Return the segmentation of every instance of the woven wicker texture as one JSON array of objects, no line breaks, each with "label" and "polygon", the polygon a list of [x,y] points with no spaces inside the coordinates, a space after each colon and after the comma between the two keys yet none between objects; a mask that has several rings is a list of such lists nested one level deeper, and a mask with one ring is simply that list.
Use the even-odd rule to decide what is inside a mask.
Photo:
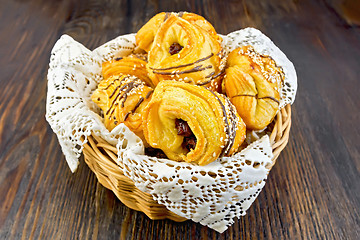
[{"label": "woven wicker texture", "polygon": [[[83,152],[85,161],[90,168],[95,174],[99,182],[105,187],[113,191],[116,196],[128,207],[135,210],[144,212],[148,217],[154,220],[164,219],[167,218],[179,222],[188,220],[171,212],[164,206],[155,202],[150,194],[143,192],[136,188],[132,180],[123,175],[122,166],[116,165],[117,151],[116,147],[109,144],[101,138],[92,135],[88,137],[88,142],[84,146]],[[274,121],[273,129],[270,136],[270,143],[271,141],[274,156],[272,160],[272,164],[266,167],[271,169],[280,153],[285,147],[288,141],[291,124],[291,105],[289,104],[279,111]]]}]

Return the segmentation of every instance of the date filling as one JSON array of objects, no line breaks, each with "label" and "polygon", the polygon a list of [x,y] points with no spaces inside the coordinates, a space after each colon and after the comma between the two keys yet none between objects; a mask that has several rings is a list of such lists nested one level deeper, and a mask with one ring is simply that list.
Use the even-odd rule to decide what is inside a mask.
[{"label": "date filling", "polygon": [[172,55],[176,54],[181,51],[183,47],[178,43],[176,42],[172,44],[169,49],[169,53]]},{"label": "date filling", "polygon": [[176,119],[175,122],[175,127],[177,130],[177,134],[184,137],[182,145],[183,148],[186,148],[189,152],[191,149],[195,149],[196,145],[196,140],[197,142],[195,135],[194,135],[186,121],[185,121],[181,119]]}]

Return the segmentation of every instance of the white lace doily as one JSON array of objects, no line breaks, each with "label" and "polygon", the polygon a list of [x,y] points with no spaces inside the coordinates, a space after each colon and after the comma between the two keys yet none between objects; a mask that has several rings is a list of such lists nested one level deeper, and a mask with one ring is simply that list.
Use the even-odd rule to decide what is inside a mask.
[{"label": "white lace doily", "polygon": [[[48,74],[48,89],[46,111],[46,118],[58,138],[64,154],[71,171],[75,171],[78,165],[84,142],[80,139],[84,137],[86,142],[91,132],[107,141],[118,148],[118,161],[124,165],[124,174],[131,179],[140,190],[151,194],[156,201],[178,215],[210,227],[219,232],[225,231],[233,222],[234,217],[243,216],[263,187],[269,171],[265,166],[272,161],[272,152],[269,137],[265,136],[251,144],[245,149],[231,157],[224,157],[206,166],[199,166],[187,163],[145,156],[143,142],[123,124],[119,125],[110,132],[104,127],[101,117],[97,114],[99,110],[91,100],[91,95],[102,78],[101,73],[101,62],[118,57],[129,55],[135,48],[135,34],[129,34],[117,38],[92,51],[88,49],[65,34],[58,40],[52,51]],[[294,101],[297,86],[295,69],[292,64],[280,50],[264,35],[259,30],[248,28],[223,36],[226,50],[230,51],[238,46],[250,44],[262,54],[271,56],[284,71],[286,76],[283,88],[281,106]]]}]

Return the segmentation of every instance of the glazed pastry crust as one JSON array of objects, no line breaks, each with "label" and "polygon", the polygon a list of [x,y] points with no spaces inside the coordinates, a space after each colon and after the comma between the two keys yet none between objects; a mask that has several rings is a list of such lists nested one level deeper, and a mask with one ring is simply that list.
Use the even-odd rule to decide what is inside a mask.
[{"label": "glazed pastry crust", "polygon": [[113,75],[101,81],[91,98],[102,110],[104,115],[104,126],[110,131],[116,126],[121,123],[123,123],[132,131],[144,140],[143,133],[142,115],[144,108],[150,100],[153,89],[145,85],[145,83],[135,76],[125,75],[119,74],[121,75]]},{"label": "glazed pastry crust", "polygon": [[277,67],[275,61],[269,57],[259,55],[251,46],[245,46],[234,50],[228,55],[226,71],[223,83],[223,89],[226,93],[249,129],[258,130],[264,129],[274,118],[279,108],[280,94],[281,85],[283,80],[283,73],[281,69]]},{"label": "glazed pastry crust", "polygon": [[[158,84],[161,80],[176,80],[208,87],[210,89],[216,91],[220,89],[220,76],[221,71],[220,66],[221,60],[220,56],[221,46],[220,42],[216,38],[216,34],[211,35],[209,32],[173,14],[171,14],[161,25],[155,37],[151,48],[148,54],[148,64],[147,66],[149,75],[152,80],[154,85]],[[181,50],[175,53],[170,52],[173,44],[179,44]]]},{"label": "glazed pastry crust", "polygon": [[184,19],[197,26],[202,29],[206,31],[209,35],[210,36],[216,40],[221,43],[222,42],[222,38],[218,35],[217,34],[214,27],[203,17],[199,15],[193,13],[183,12],[182,17]]},{"label": "glazed pastry crust", "polygon": [[[245,133],[246,129],[245,125],[232,106],[222,95],[211,91],[203,87],[175,81],[162,81],[156,87],[151,100],[144,110],[143,116],[144,134],[147,141],[152,147],[162,149],[169,159],[196,163],[200,165],[205,165],[215,160],[219,157],[233,154],[239,147],[245,138]],[[194,149],[189,150],[183,147],[184,137],[178,134],[175,123],[177,119],[181,119],[187,123],[196,138],[196,145]]]},{"label": "glazed pastry crust", "polygon": [[136,37],[136,43],[139,47],[147,52],[150,51],[152,45],[156,34],[161,24],[164,22],[166,13],[165,12],[161,12],[150,19],[137,33],[135,37]]},{"label": "glazed pastry crust", "polygon": [[136,44],[142,49],[149,52],[151,48],[156,34],[160,27],[163,22],[165,22],[170,15],[174,15],[184,19],[185,20],[208,32],[208,34],[216,40],[220,42],[222,41],[222,37],[218,36],[214,28],[206,19],[199,15],[192,13],[185,12],[175,13],[165,12],[161,12],[153,17],[137,32],[136,37]]},{"label": "glazed pastry crust", "polygon": [[135,76],[145,82],[148,86],[153,87],[152,82],[148,76],[146,66],[147,62],[143,59],[135,55],[132,55],[128,56],[119,58],[109,61],[103,63],[102,66],[102,74],[104,78],[107,78],[113,75],[117,75],[121,74],[126,75],[131,75]]}]

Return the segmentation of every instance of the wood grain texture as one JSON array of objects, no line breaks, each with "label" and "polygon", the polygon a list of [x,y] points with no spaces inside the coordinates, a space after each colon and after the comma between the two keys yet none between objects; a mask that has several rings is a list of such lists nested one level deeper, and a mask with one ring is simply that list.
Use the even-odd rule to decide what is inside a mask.
[{"label": "wood grain texture", "polygon": [[[68,0],[50,1],[41,0],[13,1],[0,0],[0,90],[0,204],[0,239],[360,239],[360,188],[358,182],[360,178],[360,127],[360,93],[360,35],[358,2],[349,0],[297,1],[256,0],[250,1],[208,1],[204,0],[170,1],[114,1],[83,1]],[[121,34],[135,32],[157,12],[181,10],[198,13],[210,21],[219,33],[225,34],[244,27],[250,26],[258,28],[271,38],[287,55],[293,62],[297,70],[299,85],[297,97],[292,109],[292,126],[289,143],[278,159],[270,174],[265,187],[246,215],[236,221],[225,233],[221,234],[191,221],[179,223],[168,220],[152,221],[143,214],[126,208],[111,192],[100,185],[93,174],[82,161],[80,168],[75,174],[70,174],[56,137],[45,120],[46,77],[51,48],[59,37],[66,32],[91,50]]]}]

